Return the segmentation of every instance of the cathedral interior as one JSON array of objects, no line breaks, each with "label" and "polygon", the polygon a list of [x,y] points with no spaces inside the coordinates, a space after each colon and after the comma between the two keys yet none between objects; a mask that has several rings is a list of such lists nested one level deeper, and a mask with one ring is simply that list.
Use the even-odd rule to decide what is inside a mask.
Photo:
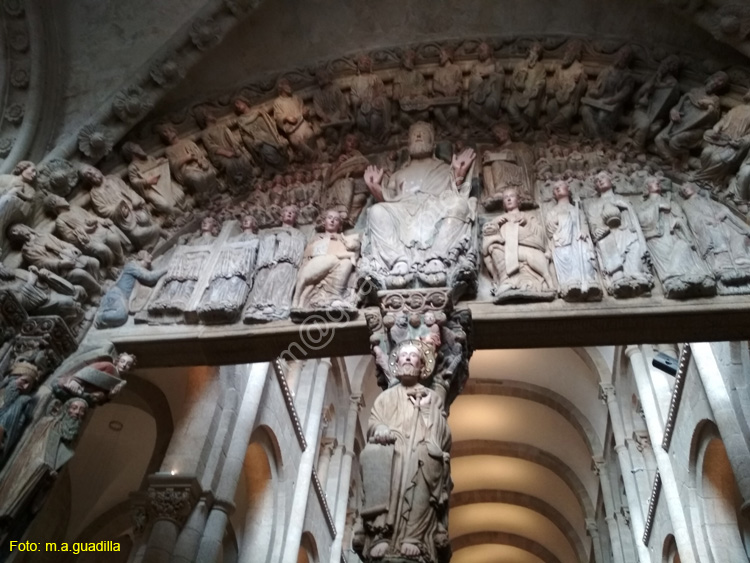
[{"label": "cathedral interior", "polygon": [[380,0],[3,0],[0,17],[0,562],[267,563],[735,563],[750,560],[750,6],[743,0]]}]

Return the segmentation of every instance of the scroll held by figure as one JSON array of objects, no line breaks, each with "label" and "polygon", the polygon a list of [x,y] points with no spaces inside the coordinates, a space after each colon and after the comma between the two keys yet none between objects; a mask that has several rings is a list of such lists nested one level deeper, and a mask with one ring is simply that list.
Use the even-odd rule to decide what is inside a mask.
[{"label": "scroll held by figure", "polygon": [[476,253],[473,245],[476,210],[476,199],[470,196],[471,186],[471,172],[475,154],[472,149],[465,149],[460,155],[454,155],[451,166],[434,157],[435,138],[432,126],[419,121],[409,129],[409,161],[387,178],[383,170],[373,166],[367,168],[364,179],[377,202],[368,211],[366,262],[364,266],[365,274],[375,281],[377,286],[390,289],[404,288],[410,286],[444,287],[465,280],[472,284],[471,278],[475,273]]},{"label": "scroll held by figure", "polygon": [[448,504],[451,486],[449,458],[451,439],[442,397],[428,386],[435,366],[434,347],[422,340],[407,340],[395,348],[388,361],[395,383],[377,397],[370,414],[367,433],[368,443],[360,455],[363,477],[365,503],[360,512],[359,540],[353,543],[363,561],[401,562],[405,560],[421,561],[425,563],[447,563],[450,559],[450,546],[447,529]]}]

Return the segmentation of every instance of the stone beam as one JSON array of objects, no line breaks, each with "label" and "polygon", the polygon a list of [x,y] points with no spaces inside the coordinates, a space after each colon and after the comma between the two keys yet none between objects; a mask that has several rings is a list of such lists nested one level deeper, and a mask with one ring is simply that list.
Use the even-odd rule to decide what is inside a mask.
[{"label": "stone beam", "polygon": [[[473,344],[475,349],[587,346],[661,342],[744,340],[750,336],[750,299],[736,296],[723,296],[710,299],[711,305],[696,301],[684,302],[654,298],[620,302],[613,300],[590,304],[570,304],[559,301],[547,304],[499,306],[484,302],[472,302],[463,306],[471,310],[473,321]],[[367,354],[370,350],[368,332],[364,318],[347,322],[325,325],[311,324],[297,325],[286,320],[262,325],[204,326],[170,326],[130,325],[116,329],[93,331],[92,336],[109,339],[121,350],[131,351],[138,356],[139,366],[222,365],[271,360],[279,356],[291,359]]]}]

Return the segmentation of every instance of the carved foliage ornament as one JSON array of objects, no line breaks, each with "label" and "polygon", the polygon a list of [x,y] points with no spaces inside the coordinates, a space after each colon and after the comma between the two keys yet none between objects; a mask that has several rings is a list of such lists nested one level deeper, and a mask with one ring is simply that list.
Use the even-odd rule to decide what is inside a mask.
[{"label": "carved foliage ornament", "polygon": [[37,185],[42,189],[64,197],[68,195],[78,182],[78,174],[76,169],[70,161],[63,159],[53,159],[38,168],[37,173]]},{"label": "carved foliage ornament", "polygon": [[146,93],[142,88],[136,86],[132,86],[123,90],[117,94],[113,102],[113,110],[116,116],[123,122],[132,122],[137,120],[150,110],[151,105]]},{"label": "carved foliage ornament", "polygon": [[100,159],[111,152],[113,144],[112,138],[108,131],[99,125],[90,124],[83,127],[78,135],[78,146],[80,151],[86,156],[94,160]]}]

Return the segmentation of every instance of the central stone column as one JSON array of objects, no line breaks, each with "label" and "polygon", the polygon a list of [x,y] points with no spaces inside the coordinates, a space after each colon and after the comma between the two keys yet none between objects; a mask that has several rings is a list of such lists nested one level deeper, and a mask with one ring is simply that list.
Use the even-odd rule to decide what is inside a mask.
[{"label": "central stone column", "polygon": [[448,504],[451,488],[450,465],[451,436],[447,421],[448,408],[462,388],[468,376],[468,360],[471,350],[467,336],[470,319],[469,310],[454,311],[452,291],[448,287],[379,292],[380,311],[367,314],[372,350],[376,360],[379,384],[385,391],[375,399],[367,427],[367,444],[359,456],[363,474],[364,501],[355,530],[353,546],[364,561],[402,562],[406,560],[418,560],[431,563],[446,563],[451,557],[448,529]]}]

